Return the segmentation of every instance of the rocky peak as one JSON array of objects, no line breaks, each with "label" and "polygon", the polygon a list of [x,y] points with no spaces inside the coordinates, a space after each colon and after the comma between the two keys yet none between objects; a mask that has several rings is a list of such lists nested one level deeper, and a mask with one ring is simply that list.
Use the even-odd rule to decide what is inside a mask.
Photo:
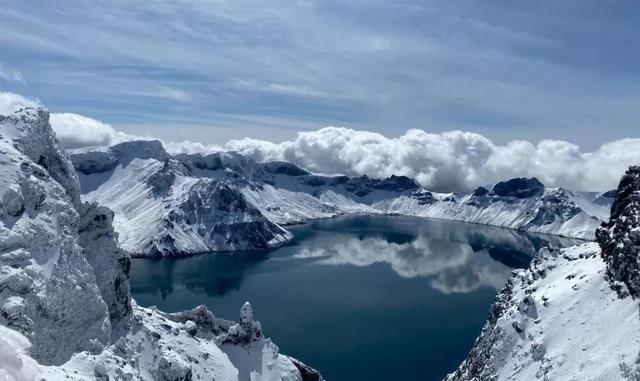
[{"label": "rocky peak", "polygon": [[170,157],[164,148],[161,142],[157,140],[138,140],[120,143],[107,148],[101,147],[82,148],[68,151],[75,170],[83,174],[87,175],[107,172],[114,169],[119,164],[125,166],[131,161],[135,159],[153,159],[164,162],[168,161]]},{"label": "rocky peak", "polygon": [[527,198],[541,194],[544,190],[544,186],[537,178],[533,177],[534,178],[516,178],[503,182],[498,182],[493,188],[493,194],[505,197],[507,196],[519,198]]},{"label": "rocky peak", "polygon": [[610,220],[602,224],[596,233],[596,239],[602,250],[602,256],[607,265],[607,276],[612,287],[617,290],[620,296],[631,294],[634,298],[640,296],[640,166],[631,166],[621,180],[617,192],[617,197],[612,206]]},{"label": "rocky peak", "polygon": [[476,188],[473,193],[473,196],[480,197],[485,196],[489,194],[489,190],[481,186],[477,188]]},{"label": "rocky peak", "polygon": [[259,340],[262,336],[262,330],[260,322],[255,320],[252,307],[249,302],[245,302],[240,311],[240,318],[238,323],[230,327],[227,334],[223,335],[222,342],[236,344],[247,345],[254,341]]},{"label": "rocky peak", "polygon": [[309,172],[292,163],[287,162],[283,161],[273,161],[271,162],[267,162],[262,164],[262,166],[267,172],[277,174],[282,174],[295,177],[300,176],[307,175],[311,174]]},{"label": "rocky peak", "polygon": [[80,189],[77,175],[66,154],[59,147],[54,133],[49,123],[49,112],[42,108],[24,108],[11,115],[2,118],[0,122],[3,126],[2,132],[8,134],[7,138],[12,139],[15,148],[27,157],[56,181],[63,186],[67,194],[76,207],[80,205]]},{"label": "rocky peak", "polygon": [[183,163],[191,169],[196,168],[202,170],[216,171],[221,170],[226,170],[241,176],[252,177],[259,169],[257,163],[251,159],[236,152],[217,152],[205,155],[201,154],[179,154],[174,156],[175,159]]},{"label": "rocky peak", "polygon": [[82,151],[69,151],[69,155],[76,170],[81,173],[87,175],[107,172],[113,169],[118,165],[119,161],[112,151],[108,150]]},{"label": "rocky peak", "polygon": [[118,157],[121,162],[126,162],[136,158],[143,159],[155,159],[159,161],[165,161],[169,159],[169,155],[168,154],[159,140],[138,140],[136,141],[130,141],[121,143],[110,147],[110,150]]}]

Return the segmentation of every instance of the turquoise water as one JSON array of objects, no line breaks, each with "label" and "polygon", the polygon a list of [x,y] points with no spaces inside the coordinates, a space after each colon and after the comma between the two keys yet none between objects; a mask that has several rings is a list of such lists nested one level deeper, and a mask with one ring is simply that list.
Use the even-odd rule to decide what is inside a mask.
[{"label": "turquoise water", "polygon": [[287,245],[267,253],[222,253],[175,259],[167,258],[159,260],[135,259],[132,264],[131,287],[135,299],[143,306],[156,305],[164,311],[179,311],[205,303],[217,316],[236,320],[241,305],[247,300],[252,303],[256,317],[262,322],[265,334],[273,339],[283,351],[317,368],[329,381],[440,380],[464,359],[483,325],[495,296],[514,268],[527,266],[536,251],[549,242],[557,246],[573,245],[577,241],[548,236],[531,235],[494,227],[420,218],[381,216],[347,216],[291,227],[296,238]]}]

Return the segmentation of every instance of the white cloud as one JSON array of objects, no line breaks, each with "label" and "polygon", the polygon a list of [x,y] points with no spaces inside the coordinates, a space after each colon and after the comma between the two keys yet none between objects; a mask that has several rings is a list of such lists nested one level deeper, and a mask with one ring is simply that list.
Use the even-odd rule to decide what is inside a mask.
[{"label": "white cloud", "polygon": [[224,151],[225,149],[218,145],[213,144],[209,145],[198,142],[196,142],[185,140],[186,141],[179,142],[163,141],[163,145],[167,151],[173,154],[190,153],[199,153],[206,154],[214,152]]},{"label": "white cloud", "polygon": [[343,88],[329,92],[320,90],[307,85],[297,84],[269,83],[264,83],[254,79],[249,79],[233,78],[232,83],[235,88],[275,94],[306,98],[321,98],[339,100],[360,100],[363,96],[356,92],[347,93]]},{"label": "white cloud", "polygon": [[186,103],[192,101],[193,97],[189,92],[179,89],[167,86],[160,86],[156,89],[143,93],[149,96],[171,100],[177,101],[182,103]]},{"label": "white cloud", "polygon": [[110,125],[88,117],[71,113],[52,113],[50,116],[50,123],[58,139],[63,147],[68,149],[91,146],[110,146],[128,140],[136,139],[136,137],[127,134],[116,130]]},{"label": "white cloud", "polygon": [[377,133],[334,127],[327,127],[315,131],[299,133],[295,140],[278,143],[249,139],[230,141],[224,147],[248,155],[260,161],[273,160],[288,160],[314,172],[334,174],[363,175],[379,178],[395,175],[404,175],[414,178],[427,188],[438,190],[464,190],[518,176],[536,176],[548,186],[559,186],[582,190],[605,190],[614,188],[625,169],[630,165],[640,163],[640,139],[623,139],[604,144],[593,152],[583,152],[580,147],[565,141],[544,140],[536,144],[525,141],[513,141],[504,145],[498,145],[480,134],[458,131],[453,131],[435,134],[413,129],[398,137],[390,138]]},{"label": "white cloud", "polygon": [[16,70],[11,70],[5,69],[5,68],[2,62],[0,62],[0,79],[2,79],[8,82],[18,82],[22,84],[26,84],[20,71]]},{"label": "white cloud", "polygon": [[4,92],[0,91],[0,115],[8,115],[22,108],[27,107],[36,107],[41,105],[39,101],[26,98],[20,95],[14,93],[8,92]]}]

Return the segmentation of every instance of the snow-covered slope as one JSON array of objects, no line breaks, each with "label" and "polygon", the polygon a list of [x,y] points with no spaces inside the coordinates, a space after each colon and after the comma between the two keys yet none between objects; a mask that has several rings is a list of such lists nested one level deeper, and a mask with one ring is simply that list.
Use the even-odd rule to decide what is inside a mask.
[{"label": "snow-covered slope", "polygon": [[134,255],[181,254],[240,249],[266,249],[284,243],[291,235],[279,226],[348,213],[375,213],[398,214],[457,220],[592,240],[596,228],[607,215],[612,199],[611,194],[573,192],[559,188],[545,188],[537,179],[515,179],[497,184],[490,190],[480,188],[472,193],[434,193],[420,187],[415,181],[403,176],[395,176],[380,180],[366,177],[328,176],[314,175],[288,162],[257,163],[236,153],[217,153],[206,155],[168,155],[158,141],[140,141],[120,144],[106,149],[72,151],[71,156],[80,179],[84,200],[97,202],[114,210],[116,227],[123,247]]},{"label": "snow-covered slope", "polygon": [[83,190],[88,192],[83,199],[107,206],[115,212],[114,225],[120,236],[120,244],[126,250],[136,255],[162,255],[199,253],[224,250],[264,250],[284,243],[289,237],[289,233],[263,216],[253,204],[248,202],[233,181],[225,179],[223,175],[218,179],[194,176],[189,168],[181,162],[170,157],[158,141],[139,141],[119,144],[107,150],[74,153],[73,157],[81,182]]},{"label": "snow-covered slope", "polygon": [[[277,346],[263,336],[260,324],[255,321],[249,303],[242,307],[240,321],[236,323],[217,318],[204,307],[176,314],[166,314],[159,311],[138,307],[131,298],[128,285],[129,255],[117,247],[117,236],[112,225],[113,213],[105,207],[81,202],[79,181],[68,157],[59,148],[48,121],[49,114],[41,109],[23,109],[10,116],[0,116],[0,254],[0,378],[10,380],[150,380],[304,381],[303,374],[310,380],[321,380],[319,374],[297,361],[280,354]],[[149,149],[149,156],[158,154]],[[231,211],[234,206],[224,205]]]},{"label": "snow-covered slope", "polygon": [[524,380],[626,380],[633,381],[640,380],[640,310],[637,295],[640,274],[637,270],[640,253],[638,194],[640,196],[640,168],[632,167],[622,180],[610,219],[597,233],[598,241],[560,250],[542,250],[527,270],[518,270],[499,295],[491,310],[489,319],[468,357],[456,371],[447,377],[447,381]]},{"label": "snow-covered slope", "polygon": [[[403,196],[376,204],[376,208],[389,212],[427,217],[440,218],[500,226],[525,231],[558,235],[584,239],[593,239],[595,230],[605,217],[612,200],[595,193],[574,192],[559,188],[546,188],[534,178],[532,179],[515,179],[499,184],[490,192],[484,188],[480,188],[471,194],[436,194],[422,191],[422,201],[415,194],[411,197]],[[535,191],[519,194],[521,186],[530,187],[522,181],[536,184]],[[498,193],[495,188],[504,185],[515,188],[512,192]]]}]

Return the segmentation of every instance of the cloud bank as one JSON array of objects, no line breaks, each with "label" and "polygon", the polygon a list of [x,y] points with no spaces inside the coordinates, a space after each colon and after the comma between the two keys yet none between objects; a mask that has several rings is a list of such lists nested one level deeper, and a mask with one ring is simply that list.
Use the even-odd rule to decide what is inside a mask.
[{"label": "cloud bank", "polygon": [[578,190],[602,191],[614,188],[625,169],[630,165],[640,163],[640,139],[623,139],[604,144],[592,152],[584,152],[575,144],[558,140],[543,140],[536,144],[520,140],[500,145],[479,134],[459,131],[432,133],[417,129],[410,130],[398,137],[389,137],[376,133],[336,127],[327,127],[315,131],[299,133],[296,139],[277,143],[246,138],[228,142],[224,147],[252,157],[258,161],[283,160],[289,161],[315,172],[332,174],[363,175],[380,178],[396,175],[404,175],[414,178],[422,185],[430,189],[444,191],[468,190],[480,186],[515,177],[537,177],[548,186],[560,186]]},{"label": "cloud bank", "polygon": [[50,116],[50,123],[58,139],[64,148],[70,149],[91,146],[110,146],[124,141],[136,139],[134,136],[118,131],[108,124],[102,122],[88,117],[72,113],[52,113]]}]

